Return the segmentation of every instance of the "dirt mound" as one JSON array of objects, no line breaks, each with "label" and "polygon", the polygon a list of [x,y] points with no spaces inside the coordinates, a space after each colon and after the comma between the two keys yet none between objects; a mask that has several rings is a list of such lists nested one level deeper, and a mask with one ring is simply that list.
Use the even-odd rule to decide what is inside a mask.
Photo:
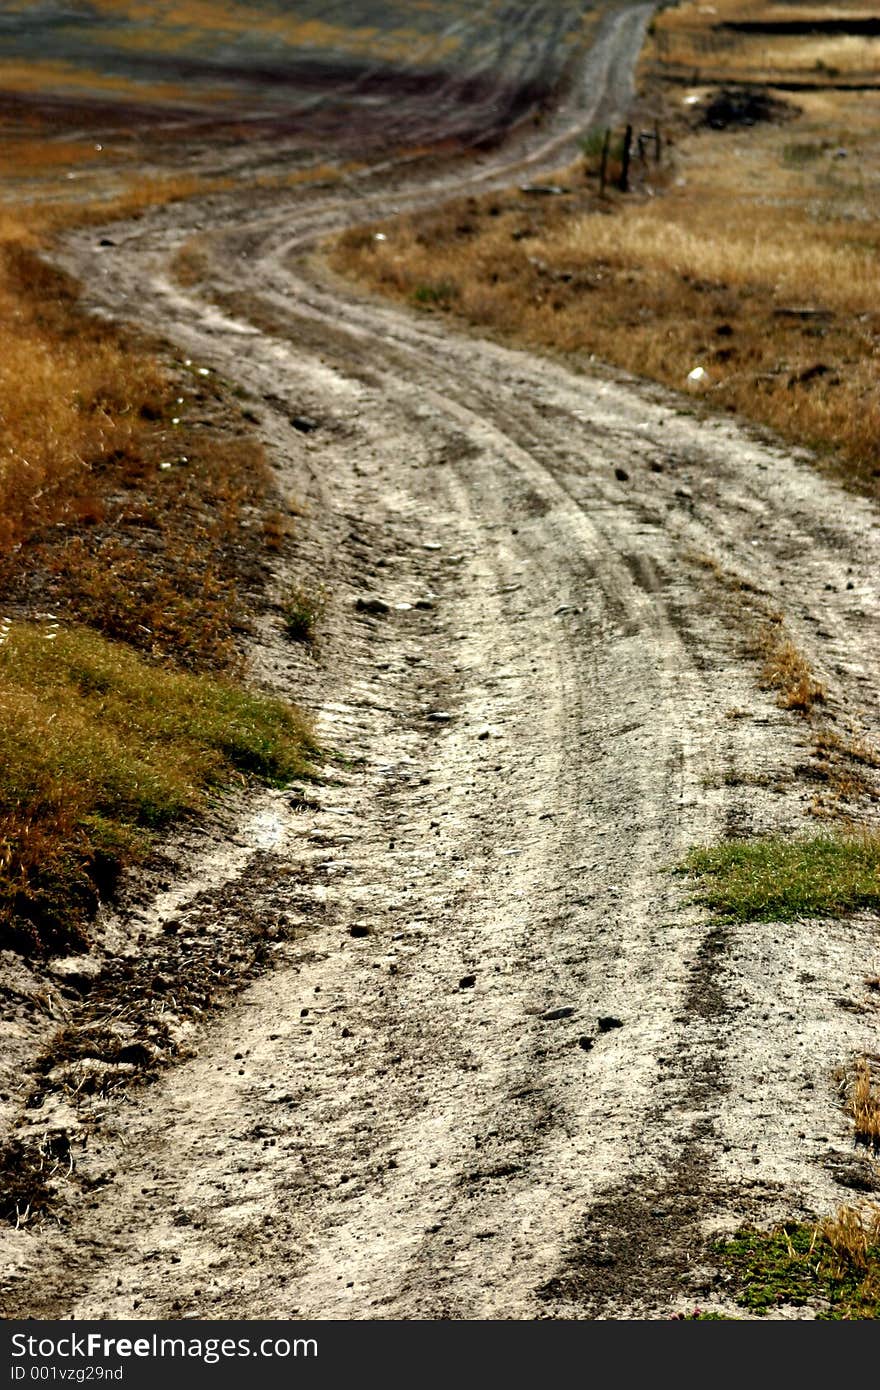
[{"label": "dirt mound", "polygon": [[799,111],[794,105],[772,95],[765,88],[737,87],[733,88],[723,88],[701,102],[697,108],[699,126],[720,130],[732,127],[750,126],[764,122],[781,122],[792,118]]}]

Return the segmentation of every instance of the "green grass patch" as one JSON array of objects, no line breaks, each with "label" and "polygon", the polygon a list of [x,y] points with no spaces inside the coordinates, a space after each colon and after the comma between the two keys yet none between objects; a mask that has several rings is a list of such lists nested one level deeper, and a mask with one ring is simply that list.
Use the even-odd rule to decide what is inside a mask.
[{"label": "green grass patch", "polygon": [[446,308],[458,297],[458,288],[454,283],[448,280],[442,280],[432,283],[422,283],[417,285],[412,292],[412,298],[415,304],[424,307],[430,307],[434,306]]},{"label": "green grass patch", "polygon": [[143,850],[149,831],[199,807],[207,789],[221,785],[236,773],[254,775],[277,785],[306,772],[313,746],[304,718],[291,707],[249,692],[229,680],[165,669],[123,646],[88,630],[14,623],[0,648],[0,943],[33,951],[86,941],[86,924],[99,896],[111,889],[122,866]]},{"label": "green grass patch", "polygon": [[880,837],[839,835],[790,840],[778,838],[730,842],[716,847],[693,850],[678,871],[690,874],[698,883],[697,900],[725,921],[792,921],[807,917],[838,917],[856,909],[880,907]]},{"label": "green grass patch", "polygon": [[743,1230],[727,1243],[714,1247],[722,1262],[735,1276],[737,1303],[761,1316],[783,1305],[813,1307],[819,1320],[853,1320],[876,1319],[880,1314],[880,1247],[877,1243],[877,1222],[864,1224],[853,1212],[846,1212],[824,1227],[792,1222],[770,1232]]}]

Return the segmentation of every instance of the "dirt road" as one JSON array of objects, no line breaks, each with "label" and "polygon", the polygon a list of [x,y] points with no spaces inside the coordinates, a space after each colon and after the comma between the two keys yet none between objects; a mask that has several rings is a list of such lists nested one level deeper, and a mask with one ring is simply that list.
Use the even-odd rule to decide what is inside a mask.
[{"label": "dirt road", "polygon": [[[669,872],[691,846],[737,834],[809,828],[808,730],[759,689],[724,588],[705,561],[752,583],[777,606],[832,693],[832,710],[875,738],[879,515],[791,454],[656,389],[598,368],[590,374],[452,332],[445,323],[366,300],[328,275],[311,249],[317,235],[399,206],[560,158],[537,143],[428,177],[394,168],[332,193],[284,194],[248,210],[239,196],[173,209],[111,233],[112,248],[83,235],[68,252],[96,304],[138,319],[248,391],[286,488],[305,504],[296,570],[309,563],[330,594],[316,661],[296,656],[269,621],[253,656],[257,680],[312,707],[323,741],[346,758],[313,797],[265,793],[227,851],[219,845],[143,917],[155,938],[171,915],[196,934],[200,923],[275,916],[297,930],[268,973],[195,1039],[195,1055],[153,1086],[107,1104],[79,1159],[94,1185],[68,1230],[6,1235],[7,1313],[88,1317],[558,1318],[668,1316],[698,1303],[727,1306],[705,1242],[742,1222],[832,1210],[866,1174],[837,1099],[833,1070],[877,1036],[863,981],[878,968],[875,920],[716,928],[690,903],[687,884]],[[648,14],[624,15],[598,50],[606,77],[572,119],[589,126],[594,102],[624,98],[619,76]],[[211,264],[207,283],[185,292],[168,269],[176,248],[197,233]]]}]

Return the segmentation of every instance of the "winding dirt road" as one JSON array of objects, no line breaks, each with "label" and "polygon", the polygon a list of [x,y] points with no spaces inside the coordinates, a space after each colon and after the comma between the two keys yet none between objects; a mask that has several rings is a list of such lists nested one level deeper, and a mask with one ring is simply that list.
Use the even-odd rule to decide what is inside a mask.
[{"label": "winding dirt road", "polygon": [[[94,232],[70,244],[69,258],[97,306],[140,320],[248,391],[285,488],[307,505],[294,566],[326,581],[330,597],[317,662],[297,657],[269,621],[253,656],[257,679],[313,709],[322,739],[348,760],[307,803],[266,793],[239,832],[238,858],[201,865],[149,919],[156,934],[171,911],[194,928],[228,878],[223,912],[275,916],[301,928],[278,962],[198,1038],[193,1059],[108,1110],[85,1158],[101,1178],[68,1231],[7,1237],[12,1315],[107,1317],[527,1318],[664,1317],[698,1303],[726,1306],[705,1242],[742,1222],[833,1210],[866,1175],[835,1093],[834,1069],[877,1036],[863,981],[878,966],[875,920],[717,928],[689,903],[687,884],[668,872],[693,844],[809,825],[810,787],[794,773],[808,758],[808,729],[761,692],[712,561],[766,593],[829,686],[838,717],[877,738],[878,512],[820,477],[806,461],[660,390],[604,370],[581,371],[453,332],[447,324],[369,300],[322,269],[315,239],[369,216],[540,169],[605,105],[621,104],[648,9],[618,14],[594,50],[592,77],[551,132],[433,176],[388,165],[340,191],[280,193],[247,209],[240,194],[169,210],[111,233],[115,246],[97,250]],[[168,267],[176,249],[197,233],[211,265],[205,284],[182,291]],[[290,424],[296,414],[320,423],[309,435]]]}]

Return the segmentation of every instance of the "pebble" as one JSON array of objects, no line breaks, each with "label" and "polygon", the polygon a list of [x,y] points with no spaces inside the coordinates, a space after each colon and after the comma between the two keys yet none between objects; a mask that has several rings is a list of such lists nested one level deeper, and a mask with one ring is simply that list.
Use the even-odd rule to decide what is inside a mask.
[{"label": "pebble", "polygon": [[603,1016],[598,1018],[597,1023],[598,1029],[601,1034],[623,1026],[622,1020],[614,1016]]},{"label": "pebble", "polygon": [[357,611],[373,614],[382,615],[387,615],[391,610],[391,606],[385,601],[377,597],[371,598],[359,598],[356,600],[355,607]]},{"label": "pebble", "polygon": [[545,1011],[541,1016],[544,1021],[554,1021],[564,1019],[572,1016],[575,1012],[574,1006],[561,1006]]}]

